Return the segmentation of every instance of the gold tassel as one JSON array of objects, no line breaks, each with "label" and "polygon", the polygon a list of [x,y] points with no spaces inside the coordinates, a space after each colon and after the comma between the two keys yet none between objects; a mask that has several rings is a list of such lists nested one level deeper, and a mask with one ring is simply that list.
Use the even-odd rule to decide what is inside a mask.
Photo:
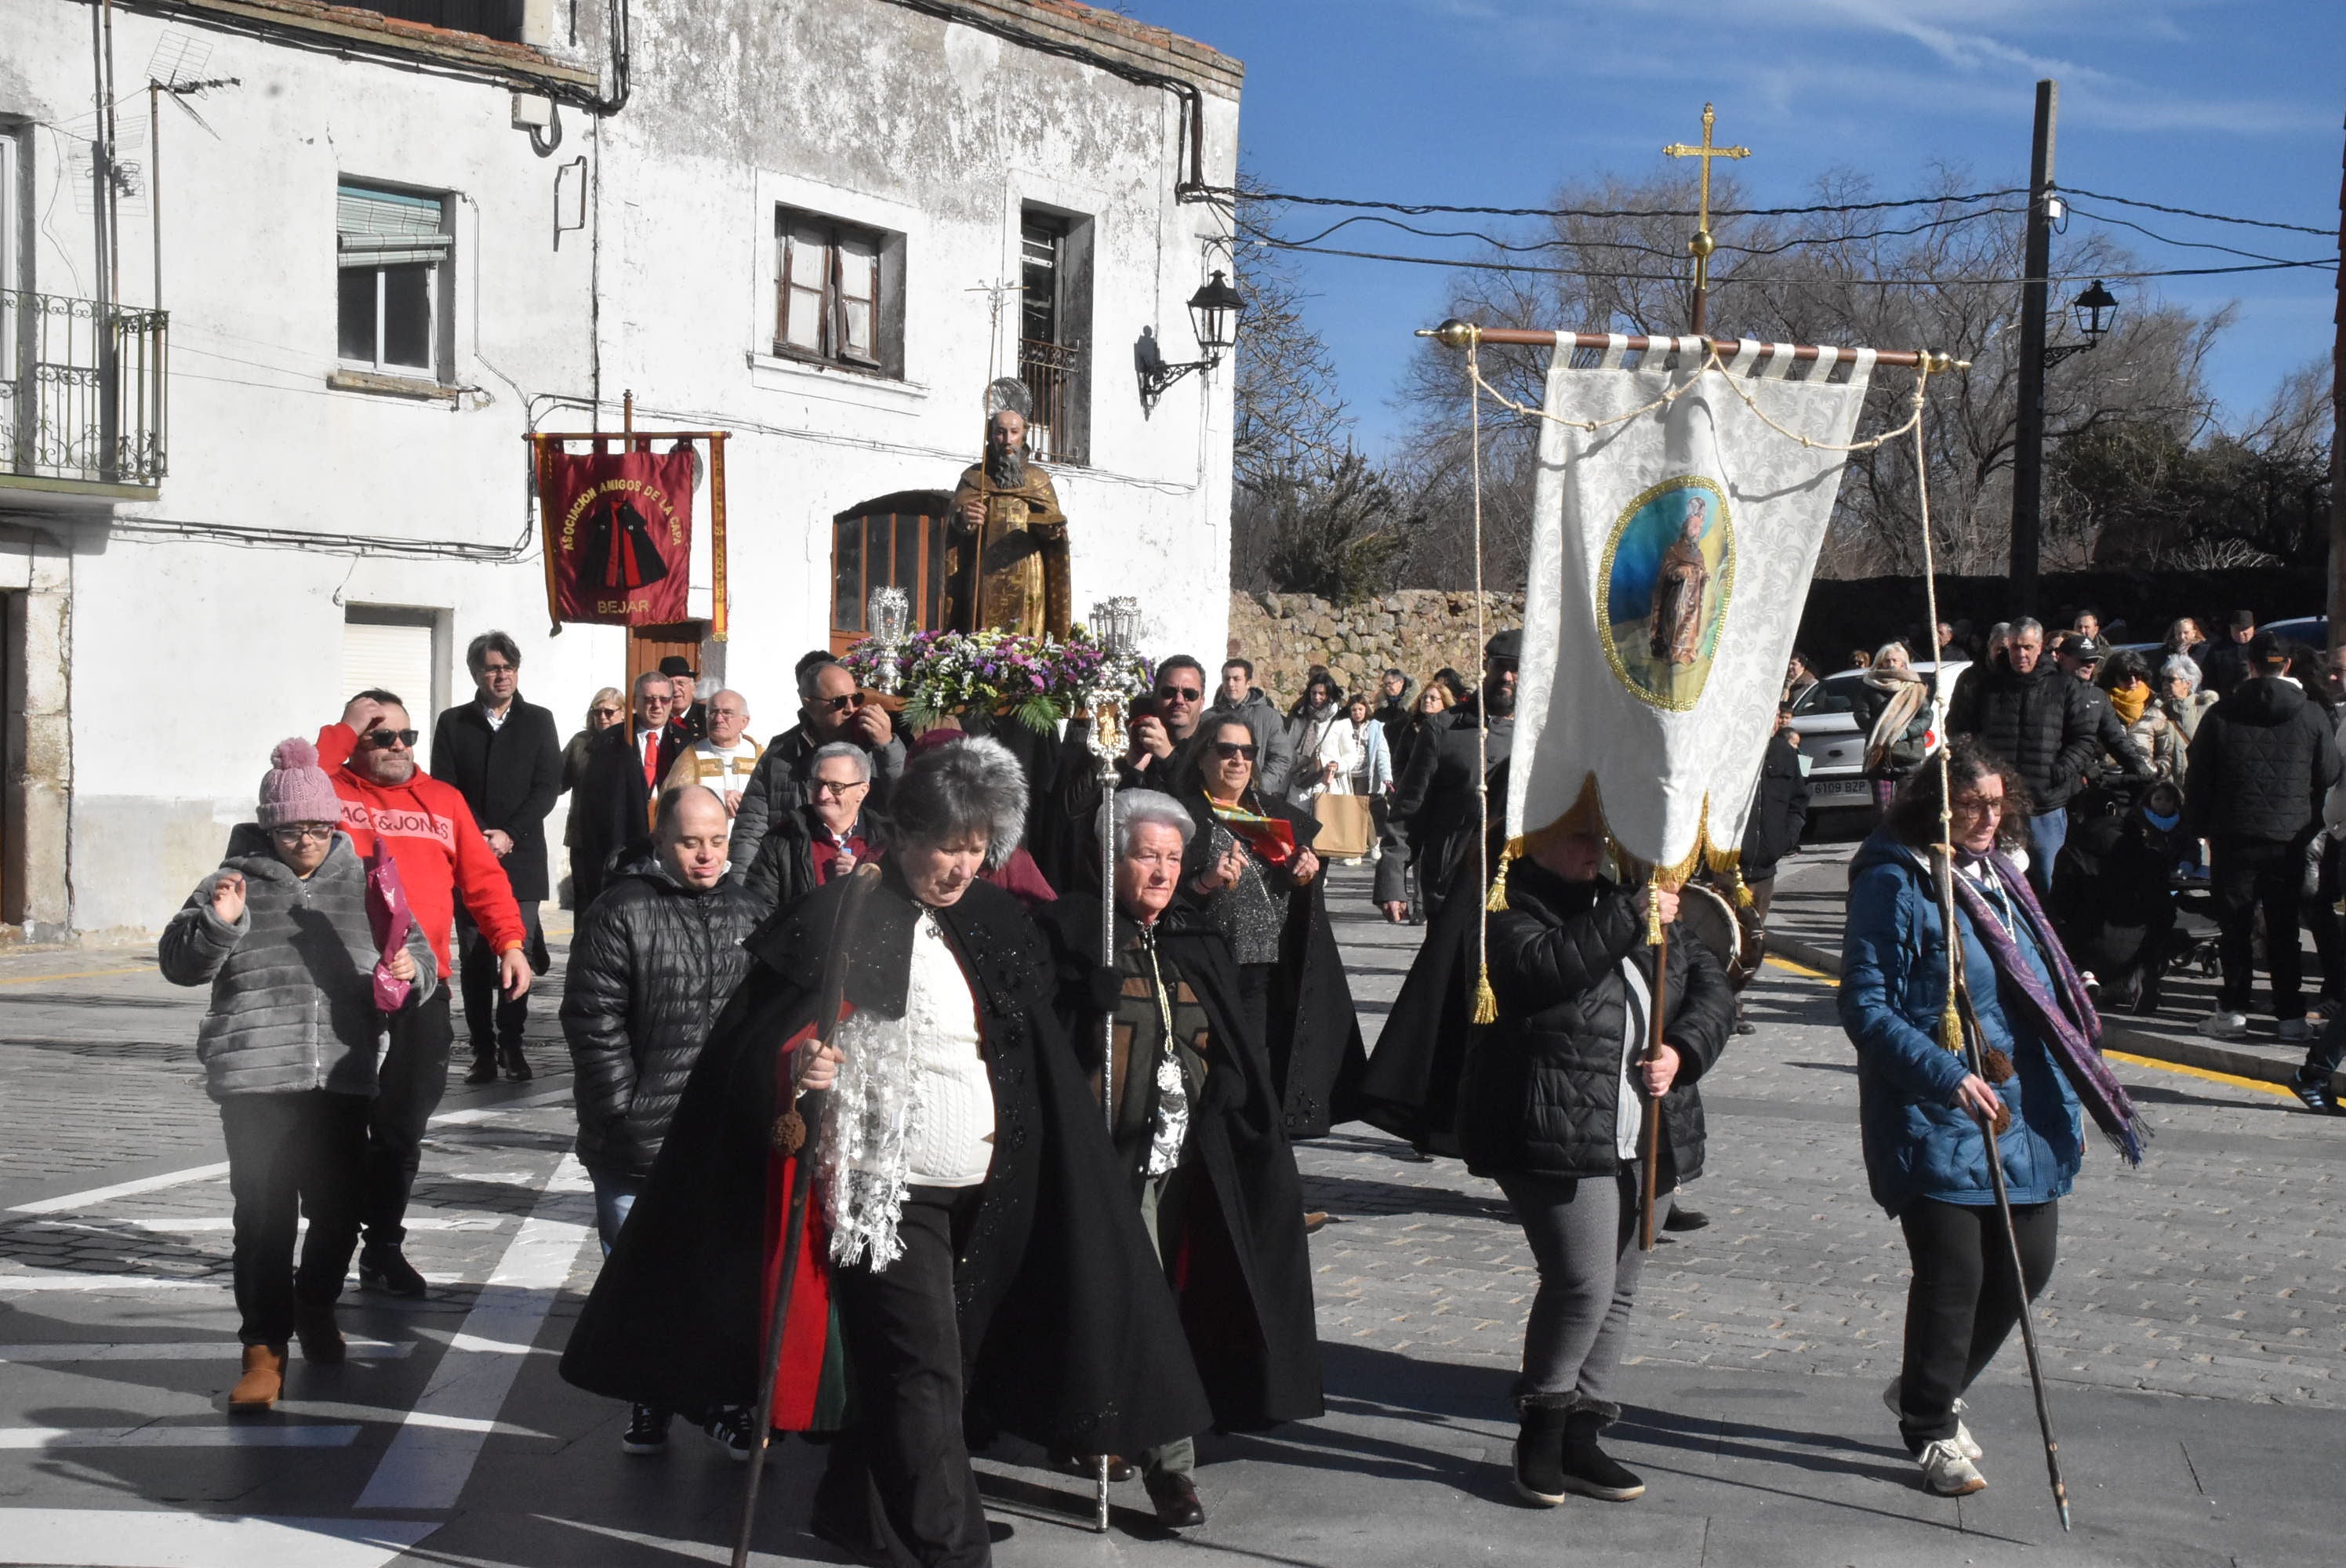
[{"label": "gold tassel", "polygon": [[1506,886],[1508,869],[1512,857],[1512,853],[1503,852],[1484,907],[1487,913],[1505,912],[1509,908],[1506,898]]},{"label": "gold tassel", "polygon": [[1486,965],[1478,972],[1475,1002],[1471,1021],[1477,1025],[1487,1025],[1496,1023],[1497,1013],[1495,995],[1491,985]]}]

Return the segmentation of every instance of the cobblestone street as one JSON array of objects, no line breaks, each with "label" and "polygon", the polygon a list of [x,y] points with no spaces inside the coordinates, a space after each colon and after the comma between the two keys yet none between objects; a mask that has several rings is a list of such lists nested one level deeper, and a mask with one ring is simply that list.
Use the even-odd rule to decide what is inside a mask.
[{"label": "cobblestone street", "polygon": [[[1760,1033],[1739,1039],[1707,1084],[1711,1174],[1683,1195],[1712,1225],[1668,1241],[1646,1274],[1618,1452],[1652,1484],[1643,1502],[1534,1512],[1512,1502],[1503,1468],[1512,1425],[1506,1394],[1534,1275],[1496,1188],[1356,1125],[1301,1152],[1308,1202],[1331,1217],[1312,1245],[1331,1413],[1322,1422],[1201,1443],[1209,1528],[1177,1544],[1154,1537],[1137,1485],[1121,1489],[1116,1528],[1103,1539],[1043,1515],[1089,1507],[1080,1485],[994,1454],[983,1463],[1014,1537],[995,1548],[1002,1563],[1105,1563],[1215,1555],[1243,1563],[1354,1564],[1572,1561],[1674,1563],[2308,1563],[2330,1561],[2337,1457],[2346,1451],[2346,1140],[2271,1087],[2150,1065],[2119,1069],[2158,1123],[2149,1161],[2126,1175],[2097,1146],[2063,1217],[2062,1258],[2039,1318],[2078,1527],[2064,1539],[2049,1505],[2016,1342],[1972,1396],[1992,1489],[1956,1503],[1924,1495],[1878,1397],[1896,1363],[1905,1273],[1897,1231],[1867,1197],[1857,1154],[1852,1072],[1827,979],[1775,963],[1749,993]],[[230,1425],[221,1405],[235,1368],[223,1154],[190,1057],[199,995],[174,991],[136,951],[0,960],[0,1562],[131,1564],[722,1563],[741,1472],[688,1431],[653,1460],[618,1454],[619,1410],[562,1385],[553,1362],[597,1260],[553,1018],[559,964],[533,1006],[537,1081],[450,1093],[427,1152],[410,1250],[435,1288],[424,1302],[347,1295],[353,1359],[339,1369],[293,1365],[279,1416]],[[1339,871],[1332,891],[1365,1024],[1380,1023],[1421,932],[1375,918],[1362,870]],[[796,1441],[780,1450],[763,1514],[760,1561],[837,1561],[800,1528],[819,1456]],[[1838,888],[1839,859],[1816,853],[1788,870],[1790,891]]]}]

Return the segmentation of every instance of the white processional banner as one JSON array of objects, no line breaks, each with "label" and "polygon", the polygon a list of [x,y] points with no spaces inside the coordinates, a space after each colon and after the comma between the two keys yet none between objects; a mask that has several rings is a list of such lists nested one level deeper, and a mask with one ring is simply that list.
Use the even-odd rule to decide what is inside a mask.
[{"label": "white processional banner", "polygon": [[[1722,870],[1737,852],[1845,454],[1862,408],[1874,356],[1863,349],[1793,366],[1790,349],[1749,343],[1724,369],[1706,372],[1703,339],[1679,340],[1672,370],[1658,341],[1636,370],[1619,368],[1625,344],[1617,341],[1596,368],[1575,369],[1560,350],[1547,376],[1506,827],[1512,842],[1562,822],[1604,830],[1626,857],[1655,867],[1673,884],[1693,871],[1699,853]],[[1684,385],[1678,397],[1652,412],[1617,421]],[[1826,378],[1845,359],[1851,372],[1844,382]],[[1598,423],[1592,432],[1559,421]]]}]

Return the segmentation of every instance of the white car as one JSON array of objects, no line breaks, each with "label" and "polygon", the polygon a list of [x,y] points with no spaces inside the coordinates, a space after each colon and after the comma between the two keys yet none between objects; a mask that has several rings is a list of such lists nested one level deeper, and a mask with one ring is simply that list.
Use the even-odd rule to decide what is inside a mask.
[{"label": "white car", "polygon": [[[1830,674],[1807,689],[1794,703],[1790,727],[1800,737],[1800,752],[1810,763],[1808,779],[1811,822],[1823,812],[1872,807],[1872,781],[1863,775],[1863,760],[1867,734],[1860,728],[1856,712],[1858,687],[1866,672],[1852,668]],[[1968,660],[1949,660],[1943,666],[1925,661],[1912,667],[1929,677],[1943,668],[1946,674],[1938,683],[1925,746],[1933,754],[1943,739],[1945,708],[1955,681],[1969,666]]]}]

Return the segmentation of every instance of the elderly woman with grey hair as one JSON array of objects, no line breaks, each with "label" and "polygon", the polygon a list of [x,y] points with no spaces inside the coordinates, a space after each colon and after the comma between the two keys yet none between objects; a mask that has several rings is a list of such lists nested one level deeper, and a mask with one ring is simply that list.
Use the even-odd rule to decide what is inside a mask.
[{"label": "elderly woman with grey hair", "polygon": [[2201,718],[2219,700],[2215,693],[2203,689],[2203,673],[2198,662],[2186,654],[2172,654],[2158,667],[2157,705],[2180,734],[2186,748],[2196,734]]},{"label": "elderly woman with grey hair", "polygon": [[[1053,959],[1015,898],[980,875],[1007,859],[1023,831],[1027,788],[1015,759],[995,741],[972,738],[909,759],[890,797],[895,839],[874,880],[839,877],[785,909],[748,942],[752,967],[712,1031],[649,1185],[635,1207],[564,1355],[563,1375],[587,1390],[669,1409],[751,1406],[789,1192],[802,1178],[813,1181],[809,1250],[794,1283],[773,1407],[779,1429],[837,1425],[842,1366],[854,1402],[814,1498],[813,1531],[856,1555],[899,1563],[974,1566],[990,1561],[987,1530],[964,1432],[1004,1430],[1060,1452],[1138,1452],[1205,1428],[1212,1419],[1137,1213],[1120,1195],[1112,1148],[1069,1039],[1056,1021]],[[820,1131],[811,1165],[774,1145],[775,1122],[801,1091],[826,1091],[804,1108]],[[819,1048],[826,963],[843,962],[843,1021]],[[719,1436],[746,1458],[764,1438],[736,1424]]]}]

